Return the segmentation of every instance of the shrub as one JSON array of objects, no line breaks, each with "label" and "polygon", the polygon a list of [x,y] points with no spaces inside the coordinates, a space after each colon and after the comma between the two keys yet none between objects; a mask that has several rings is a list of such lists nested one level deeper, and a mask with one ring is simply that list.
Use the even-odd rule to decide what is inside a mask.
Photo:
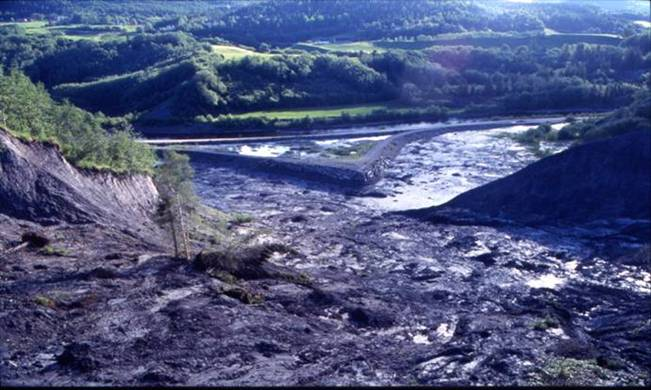
[{"label": "shrub", "polygon": [[253,217],[251,215],[243,213],[234,213],[231,221],[232,223],[237,225],[242,224],[249,223],[253,221]]},{"label": "shrub", "polygon": [[569,358],[564,359],[554,358],[546,363],[534,377],[534,384],[538,385],[559,386],[566,386],[570,385],[583,386],[593,386],[603,384],[603,380],[607,378],[606,371],[597,365],[596,361],[592,360],[580,360]]},{"label": "shrub", "polygon": [[533,329],[543,331],[552,328],[556,328],[559,326],[558,322],[554,319],[548,316],[544,317],[546,318],[536,321],[533,325]]}]

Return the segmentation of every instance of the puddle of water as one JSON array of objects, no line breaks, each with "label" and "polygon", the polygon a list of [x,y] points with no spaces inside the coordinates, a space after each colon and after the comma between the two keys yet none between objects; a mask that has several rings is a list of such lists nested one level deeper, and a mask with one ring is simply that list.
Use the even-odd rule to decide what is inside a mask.
[{"label": "puddle of water", "polygon": [[552,124],[551,127],[553,130],[557,131],[569,125],[569,122],[561,122],[563,123]]},{"label": "puddle of water", "polygon": [[[235,153],[240,155],[273,158],[279,157],[304,158],[324,157],[329,158],[341,158],[341,152],[332,154],[338,149],[345,148],[352,148],[361,143],[375,143],[381,141],[390,137],[390,135],[381,135],[379,136],[374,136],[351,138],[343,138],[323,140],[309,140],[301,139],[260,143],[262,142],[224,144],[192,145],[192,149]],[[351,156],[357,152],[353,150]]]},{"label": "puddle of water", "polygon": [[428,335],[419,333],[412,336],[412,341],[416,344],[430,345],[431,344],[431,340],[430,342]]},{"label": "puddle of water", "polygon": [[571,261],[564,263],[563,267],[569,271],[571,272],[575,272],[578,266],[578,261],[574,260],[572,261]]},{"label": "puddle of water", "polygon": [[469,257],[474,257],[479,256],[484,254],[488,254],[492,252],[489,248],[486,247],[484,243],[480,242],[476,242],[476,248],[466,253],[464,256]]},{"label": "puddle of water", "polygon": [[473,269],[469,267],[464,265],[458,264],[453,264],[449,266],[448,267],[448,271],[455,274],[459,275],[464,278],[470,277],[472,274]]},{"label": "puddle of water", "polygon": [[497,130],[502,133],[506,133],[513,134],[520,133],[536,127],[537,126],[523,125],[516,125],[514,126],[504,127],[502,128],[492,129],[493,131]]},{"label": "puddle of water", "polygon": [[188,296],[201,290],[201,285],[189,287],[163,291],[163,295],[157,299],[155,304],[150,308],[150,312],[154,313],[159,311],[168,304],[173,301],[182,299]]},{"label": "puddle of water", "polygon": [[379,136],[374,136],[354,138],[343,139],[321,140],[313,142],[317,145],[322,146],[339,146],[348,145],[359,142],[366,141],[379,141],[384,140],[390,137],[390,135],[383,135]]},{"label": "puddle of water", "polygon": [[290,149],[289,147],[282,145],[272,145],[267,144],[263,145],[255,146],[244,145],[240,146],[239,150],[239,154],[242,155],[262,157],[277,157],[289,151]]},{"label": "puddle of water", "polygon": [[559,327],[557,328],[550,328],[546,330],[546,333],[556,337],[560,337],[562,339],[569,339],[569,336],[567,336],[563,329]]},{"label": "puddle of water", "polygon": [[565,283],[565,279],[557,277],[556,275],[551,274],[547,274],[538,278],[527,281],[526,283],[529,287],[534,288],[543,288],[554,289],[559,286]]},{"label": "puddle of water", "polygon": [[449,324],[445,323],[443,323],[437,327],[436,332],[437,336],[440,338],[443,343],[446,343],[451,340],[453,336],[456,329],[456,324],[454,323]]},{"label": "puddle of water", "polygon": [[391,233],[387,233],[383,234],[383,236],[397,240],[409,240],[409,237],[403,235],[397,232],[389,232]]},{"label": "puddle of water", "polygon": [[645,271],[636,270],[636,271],[625,270],[618,273],[617,276],[620,278],[624,285],[623,287],[627,287],[635,291],[643,293],[651,293],[651,274]]}]

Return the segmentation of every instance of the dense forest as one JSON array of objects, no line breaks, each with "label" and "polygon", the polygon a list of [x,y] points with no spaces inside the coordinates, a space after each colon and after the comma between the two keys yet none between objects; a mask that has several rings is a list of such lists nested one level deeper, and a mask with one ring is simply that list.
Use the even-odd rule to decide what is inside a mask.
[{"label": "dense forest", "polygon": [[143,144],[135,142],[132,126],[123,120],[108,118],[101,114],[95,115],[78,108],[67,102],[59,103],[52,100],[42,85],[35,85],[23,74],[15,70],[4,74],[0,69],[0,123],[3,129],[22,139],[44,141],[58,146],[65,157],[72,163],[82,168],[105,169],[120,173],[131,172],[152,173],[155,158],[151,149]]},{"label": "dense forest", "polygon": [[[585,2],[528,4],[493,1],[416,1],[412,2],[335,0],[329,1],[124,2],[6,1],[0,13],[0,61],[6,69],[16,68],[44,86],[56,100],[66,100],[86,110],[122,118],[139,126],[197,123],[213,126],[215,132],[231,129],[299,127],[333,123],[400,120],[437,120],[453,115],[495,115],[545,111],[604,110],[632,103],[634,94],[649,85],[651,68],[651,40],[649,30],[635,21],[644,18],[644,8],[635,5],[617,14]],[[302,110],[312,107],[344,107],[339,118],[322,118],[308,114],[287,120],[274,117],[275,110]],[[345,113],[345,107],[382,105],[356,115]]]},{"label": "dense forest", "polygon": [[53,0],[45,2],[22,0],[9,0],[4,3],[0,18],[5,21],[29,18],[46,18],[58,24],[138,24],[143,31],[185,31],[202,38],[222,37],[234,42],[258,46],[263,43],[274,45],[286,45],[311,39],[341,39],[356,40],[401,38],[406,39],[426,35],[472,31],[497,31],[508,32],[541,30],[548,28],[567,33],[605,33],[629,35],[636,29],[629,22],[637,17],[635,13],[648,11],[643,4],[633,4],[622,15],[613,15],[589,1],[575,0],[567,4],[550,3],[530,4],[524,10],[521,5],[503,1],[450,0],[446,1],[332,0],[326,1],[304,0],[294,1],[228,0],[213,2],[191,0],[187,1],[92,1],[74,2],[62,0]]}]

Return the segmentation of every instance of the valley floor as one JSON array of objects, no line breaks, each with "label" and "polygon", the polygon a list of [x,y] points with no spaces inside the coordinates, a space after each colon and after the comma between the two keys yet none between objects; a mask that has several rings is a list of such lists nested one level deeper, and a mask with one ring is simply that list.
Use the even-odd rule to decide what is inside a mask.
[{"label": "valley floor", "polygon": [[[630,255],[643,244],[623,235],[590,238],[574,230],[435,225],[410,219],[390,212],[438,204],[458,193],[517,170],[536,159],[531,153],[503,138],[495,138],[485,132],[453,133],[407,146],[378,185],[379,198],[354,197],[321,185],[276,176],[196,163],[196,188],[203,201],[222,210],[247,212],[254,220],[232,227],[241,238],[251,234],[256,242],[280,242],[294,249],[291,254],[274,254],[270,262],[306,274],[308,281],[299,283],[273,278],[239,280],[240,287],[260,296],[247,304],[224,293],[227,283],[192,269],[189,265],[161,254],[159,248],[130,241],[124,234],[87,226],[48,228],[67,251],[56,256],[26,251],[2,261],[0,328],[2,332],[0,378],[6,384],[109,385],[179,384],[186,385],[353,385],[427,384],[431,385],[518,384],[648,385],[651,350],[651,276],[644,263],[630,261]],[[0,243],[6,248],[30,224],[0,220]]]}]

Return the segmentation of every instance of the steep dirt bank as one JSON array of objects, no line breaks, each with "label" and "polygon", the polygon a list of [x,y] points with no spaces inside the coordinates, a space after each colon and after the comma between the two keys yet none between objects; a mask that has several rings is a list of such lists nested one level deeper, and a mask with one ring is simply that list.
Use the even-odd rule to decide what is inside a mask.
[{"label": "steep dirt bank", "polygon": [[158,196],[156,188],[151,178],[143,175],[118,175],[105,172],[97,172],[77,169],[69,164],[61,155],[55,146],[34,142],[26,142],[15,138],[0,128],[0,213],[15,218],[33,221],[43,224],[70,223],[93,223],[118,226],[136,233],[156,230],[150,218],[156,207]]},{"label": "steep dirt bank", "polygon": [[443,221],[464,221],[468,223],[498,223],[502,221],[512,221],[524,224],[556,224],[573,225],[600,222],[617,222],[646,221],[644,231],[648,233],[651,216],[651,181],[651,134],[647,132],[637,132],[593,142],[578,146],[541,160],[511,175],[462,194],[442,206],[412,211],[407,214],[426,220]]}]

